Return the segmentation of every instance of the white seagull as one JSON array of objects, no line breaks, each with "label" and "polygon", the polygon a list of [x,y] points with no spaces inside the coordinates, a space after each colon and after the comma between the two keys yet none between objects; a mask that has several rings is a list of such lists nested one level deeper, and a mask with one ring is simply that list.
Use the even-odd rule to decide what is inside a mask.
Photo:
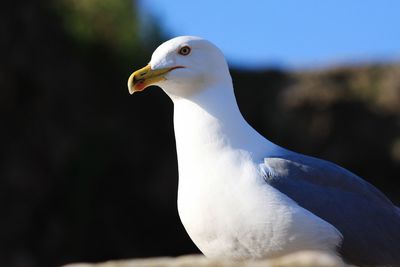
[{"label": "white seagull", "polygon": [[274,144],[255,131],[243,118],[236,102],[232,81],[227,64],[222,52],[213,44],[199,37],[181,36],[165,42],[155,50],[148,65],[132,74],[128,81],[129,93],[135,93],[153,84],[161,87],[174,103],[174,126],[179,168],[178,209],[181,220],[191,239],[207,257],[229,258],[235,260],[267,258],[301,250],[320,250],[341,255],[345,261],[362,266],[400,266],[400,210],[375,187],[349,171],[330,162],[296,153]]}]

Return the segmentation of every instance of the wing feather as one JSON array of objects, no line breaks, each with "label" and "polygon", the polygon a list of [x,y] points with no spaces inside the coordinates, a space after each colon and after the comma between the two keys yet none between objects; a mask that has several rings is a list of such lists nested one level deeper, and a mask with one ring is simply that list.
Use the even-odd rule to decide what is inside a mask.
[{"label": "wing feather", "polygon": [[387,197],[371,184],[349,171],[330,162],[298,154],[294,154],[281,157],[269,157],[264,159],[264,163],[260,166],[266,182],[291,198],[303,207],[335,226],[344,236],[340,251],[344,258],[354,264],[362,266],[400,266],[400,215],[399,210]]}]

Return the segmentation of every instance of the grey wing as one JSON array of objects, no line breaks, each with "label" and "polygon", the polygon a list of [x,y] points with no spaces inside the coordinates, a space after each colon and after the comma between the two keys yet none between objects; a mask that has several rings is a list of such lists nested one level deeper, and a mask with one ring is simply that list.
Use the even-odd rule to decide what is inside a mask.
[{"label": "grey wing", "polygon": [[400,213],[398,208],[377,189],[372,185],[349,171],[330,162],[298,154],[285,156],[264,158],[264,163],[260,165],[267,183],[296,201],[299,205],[335,226],[343,234],[343,241],[339,251],[346,260],[354,264],[362,266],[400,266]]}]

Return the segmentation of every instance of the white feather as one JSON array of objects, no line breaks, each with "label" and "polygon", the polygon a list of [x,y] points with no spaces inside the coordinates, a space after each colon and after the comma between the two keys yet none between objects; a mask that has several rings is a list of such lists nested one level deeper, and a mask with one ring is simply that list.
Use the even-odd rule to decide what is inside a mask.
[{"label": "white feather", "polygon": [[[284,155],[291,152],[272,143],[256,132],[243,118],[236,103],[228,67],[220,50],[207,41],[193,37],[179,37],[165,43],[158,48],[153,55],[151,63],[152,68],[162,68],[180,65],[186,68],[173,70],[166,76],[167,80],[158,84],[174,101],[174,122],[179,168],[178,210],[182,222],[193,241],[207,257],[228,257],[233,259],[264,258],[304,249],[314,249],[334,252],[341,239],[341,235],[335,227],[296,204],[293,200],[267,184],[263,179],[259,166],[265,157]],[[189,45],[192,49],[191,55],[184,57],[175,52],[183,45]]]}]

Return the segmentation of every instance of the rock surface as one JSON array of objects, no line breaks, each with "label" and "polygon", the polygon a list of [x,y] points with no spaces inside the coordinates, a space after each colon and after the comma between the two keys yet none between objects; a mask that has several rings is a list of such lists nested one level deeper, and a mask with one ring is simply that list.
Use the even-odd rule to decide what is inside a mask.
[{"label": "rock surface", "polygon": [[257,261],[235,262],[227,260],[222,260],[208,259],[201,255],[187,255],[174,258],[172,257],[167,257],[143,259],[119,260],[93,264],[87,263],[68,264],[62,267],[188,267],[192,266],[201,267],[276,267],[351,267],[344,263],[339,257],[329,254],[313,251],[303,251],[272,259]]}]

